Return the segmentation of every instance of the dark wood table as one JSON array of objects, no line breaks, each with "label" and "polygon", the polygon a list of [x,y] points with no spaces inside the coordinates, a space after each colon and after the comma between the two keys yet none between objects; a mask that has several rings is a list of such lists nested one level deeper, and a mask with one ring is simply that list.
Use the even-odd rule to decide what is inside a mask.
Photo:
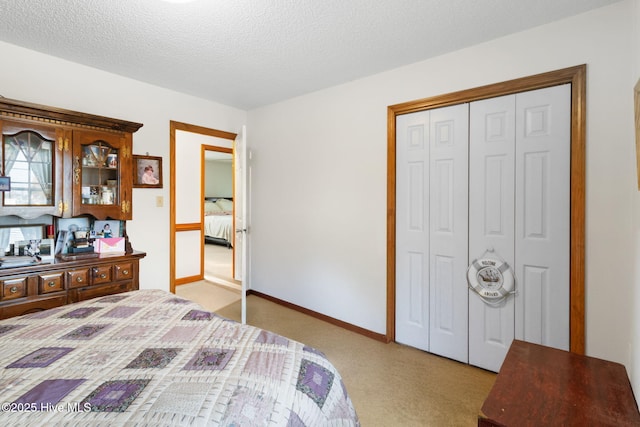
[{"label": "dark wood table", "polygon": [[478,420],[478,426],[640,426],[640,416],[625,367],[620,364],[521,341],[514,340],[503,363],[494,385],[483,405]]}]

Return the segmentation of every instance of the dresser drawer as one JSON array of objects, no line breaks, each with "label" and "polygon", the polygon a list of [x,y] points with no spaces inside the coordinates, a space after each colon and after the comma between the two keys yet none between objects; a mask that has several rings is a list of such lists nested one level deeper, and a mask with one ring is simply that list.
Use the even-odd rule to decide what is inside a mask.
[{"label": "dresser drawer", "polygon": [[98,284],[107,283],[112,281],[112,273],[111,264],[106,266],[98,266],[92,268],[92,284]]},{"label": "dresser drawer", "polygon": [[74,292],[77,293],[77,301],[82,301],[88,299],[104,296],[111,295],[119,293],[126,292],[136,289],[131,282],[120,282],[111,284],[96,286],[92,286],[85,288],[75,290]]},{"label": "dresser drawer", "polygon": [[38,279],[39,287],[39,294],[43,294],[52,292],[56,292],[64,290],[64,284],[63,277],[64,277],[62,272],[58,273],[55,273],[43,275],[39,275]]},{"label": "dresser drawer", "polygon": [[4,319],[12,317],[41,311],[67,304],[67,294],[56,294],[54,295],[48,295],[40,297],[35,300],[22,303],[9,304],[4,306],[0,306],[0,319]]},{"label": "dresser drawer", "polygon": [[25,297],[27,293],[27,278],[10,279],[2,282],[2,292],[0,296],[1,300],[9,300],[17,298]]},{"label": "dresser drawer", "polygon": [[115,275],[114,281],[130,279],[133,277],[133,264],[129,262],[127,263],[120,263],[114,265],[114,277]]},{"label": "dresser drawer", "polygon": [[89,285],[89,268],[84,268],[86,269],[71,270],[67,272],[67,277],[66,279],[68,288],[72,288],[83,287]]}]

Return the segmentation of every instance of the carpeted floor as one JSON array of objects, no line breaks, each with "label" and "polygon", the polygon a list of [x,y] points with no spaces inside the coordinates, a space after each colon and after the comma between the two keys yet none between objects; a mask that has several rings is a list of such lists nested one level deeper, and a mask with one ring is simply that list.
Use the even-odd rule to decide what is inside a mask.
[{"label": "carpeted floor", "polygon": [[232,276],[232,257],[233,251],[225,246],[209,244],[205,244],[204,276],[205,280],[195,282],[176,286],[176,294],[183,297],[197,302],[208,310],[213,311],[230,304],[240,299],[241,282],[234,280]]},{"label": "carpeted floor", "polygon": [[182,285],[176,287],[176,295],[197,302],[206,309],[214,312],[221,308],[240,300],[241,293],[240,289],[222,285],[206,281],[200,281]]},{"label": "carpeted floor", "polygon": [[[393,343],[385,344],[284,307],[259,297],[252,295],[247,298],[247,323],[281,334],[321,350],[340,371],[358,414],[363,427],[414,426],[476,426],[478,414],[483,402],[495,380],[495,374],[405,346]],[[240,320],[240,303],[236,302],[215,311],[220,315],[236,320]]]},{"label": "carpeted floor", "polygon": [[227,247],[222,245],[206,244],[204,246],[205,253],[204,258],[204,276],[207,280],[229,285],[233,284],[240,285],[240,282],[233,279],[233,249]]}]

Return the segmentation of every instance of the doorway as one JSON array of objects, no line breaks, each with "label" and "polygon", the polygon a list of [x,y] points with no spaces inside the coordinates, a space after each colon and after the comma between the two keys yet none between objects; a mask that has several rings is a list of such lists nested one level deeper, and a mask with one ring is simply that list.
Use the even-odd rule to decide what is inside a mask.
[{"label": "doorway", "polygon": [[171,243],[170,260],[170,290],[175,293],[176,285],[195,282],[204,279],[204,191],[204,146],[215,147],[232,155],[236,134],[189,124],[170,121],[170,155],[172,160],[170,164],[170,204]]},{"label": "doorway", "polygon": [[396,205],[397,199],[396,178],[396,120],[398,116],[414,112],[456,105],[565,84],[571,84],[570,107],[570,150],[570,229],[569,292],[570,296],[569,313],[569,347],[571,351],[584,354],[584,179],[585,127],[585,82],[586,66],[582,65],[539,75],[436,97],[396,105],[388,107],[388,195],[387,286],[388,295],[387,316],[387,338],[396,341],[396,227],[397,219]]},{"label": "doorway", "polygon": [[218,146],[203,145],[203,188],[204,192],[203,203],[204,238],[204,280],[240,289],[241,283],[234,278],[235,241],[234,224],[234,178],[233,155],[232,150]]}]

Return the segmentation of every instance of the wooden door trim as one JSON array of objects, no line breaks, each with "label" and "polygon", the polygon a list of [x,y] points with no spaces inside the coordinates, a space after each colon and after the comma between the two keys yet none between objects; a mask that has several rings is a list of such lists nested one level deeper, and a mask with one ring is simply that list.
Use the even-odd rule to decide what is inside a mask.
[{"label": "wooden door trim", "polygon": [[522,92],[570,83],[571,87],[571,158],[570,162],[571,190],[571,201],[570,214],[571,222],[570,245],[570,350],[575,353],[585,354],[585,284],[585,162],[586,140],[586,64],[576,66],[508,81],[389,106],[387,110],[387,305],[387,327],[386,336],[388,341],[395,341],[396,265],[396,117],[399,115]]},{"label": "wooden door trim", "polygon": [[[237,134],[229,132],[171,120],[170,123],[170,169],[170,231],[170,292],[175,293],[175,286],[181,284],[191,282],[195,280],[199,280],[197,276],[186,278],[176,279],[176,232],[199,230],[203,234],[203,223],[202,218],[200,223],[176,224],[176,190],[175,186],[176,170],[175,160],[176,152],[176,131],[183,131],[221,138],[235,141]],[[200,175],[202,192],[204,190],[204,170],[203,172],[204,165],[201,160],[201,168]],[[201,246],[201,273],[203,269],[204,243]],[[201,193],[201,201],[204,197],[204,193]]]}]

